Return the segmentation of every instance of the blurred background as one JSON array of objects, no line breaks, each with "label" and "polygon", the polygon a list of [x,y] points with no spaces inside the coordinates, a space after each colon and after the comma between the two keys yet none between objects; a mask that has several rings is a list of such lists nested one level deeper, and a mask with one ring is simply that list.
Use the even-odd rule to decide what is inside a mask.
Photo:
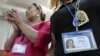
[{"label": "blurred background", "polygon": [[[4,19],[4,15],[3,17],[2,12],[3,12],[9,9],[14,8],[18,8],[18,9],[21,13],[21,15],[24,15],[22,16],[26,18],[25,15],[26,8],[32,3],[37,3],[41,5],[45,14],[46,14],[46,20],[49,20],[51,15],[52,15],[53,11],[52,13],[52,10],[50,10],[49,5],[49,0],[0,0],[0,56],[7,56],[4,50],[4,44],[7,39],[8,36],[9,38],[11,31],[12,33],[13,29],[10,23]],[[89,18],[93,18],[99,22],[100,24],[100,0],[81,0],[80,3],[80,9],[84,10],[85,12],[86,10],[86,14],[87,13]]]}]

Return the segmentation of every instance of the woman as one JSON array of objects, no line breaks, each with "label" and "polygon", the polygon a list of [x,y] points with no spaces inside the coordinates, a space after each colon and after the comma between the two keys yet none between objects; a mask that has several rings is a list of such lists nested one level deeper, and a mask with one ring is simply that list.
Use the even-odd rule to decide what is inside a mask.
[{"label": "woman", "polygon": [[[69,53],[65,54],[64,51],[62,41],[62,39],[61,34],[67,32],[71,32],[76,31],[75,27],[73,25],[73,18],[71,14],[67,8],[66,7],[66,6],[69,7],[72,13],[75,14],[74,11],[75,13],[75,7],[72,6],[75,4],[76,0],[51,0],[51,9],[52,7],[55,11],[53,15],[52,14],[50,21],[51,19],[51,31],[53,36],[54,34],[56,42],[55,45],[55,51],[54,52],[55,56],[100,56],[100,49],[91,51],[81,52],[73,53],[67,54]],[[79,30],[89,29],[92,28],[93,32],[97,42],[98,42],[97,45],[99,45],[98,48],[100,48],[100,46],[98,41],[100,40],[100,39],[98,39],[100,36],[98,33],[100,33],[100,29],[98,21],[93,21],[96,19],[92,18],[91,18],[89,22],[83,26],[79,27]]]},{"label": "woman", "polygon": [[70,39],[66,41],[66,48],[69,49],[75,48],[74,43],[75,42],[71,39]]},{"label": "woman", "polygon": [[5,50],[9,51],[8,52],[8,56],[46,56],[46,54],[48,50],[48,45],[51,40],[50,27],[50,23],[48,22],[43,21],[45,20],[45,16],[42,10],[42,9],[38,4],[34,3],[30,6],[29,7],[26,12],[27,17],[30,22],[30,25],[25,24],[25,23],[22,19],[22,17],[21,17],[16,9],[11,9],[13,10],[9,11],[6,13],[8,16],[9,21],[13,24],[15,30],[14,31],[12,34],[12,36],[6,41],[5,46]]}]

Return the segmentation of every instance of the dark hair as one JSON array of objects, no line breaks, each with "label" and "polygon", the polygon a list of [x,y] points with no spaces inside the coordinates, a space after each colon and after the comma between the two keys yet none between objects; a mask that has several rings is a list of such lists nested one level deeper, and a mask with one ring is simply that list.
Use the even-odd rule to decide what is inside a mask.
[{"label": "dark hair", "polygon": [[42,9],[40,5],[35,3],[32,3],[32,6],[33,4],[40,13],[41,20],[44,21],[45,19],[45,14],[44,14]]}]

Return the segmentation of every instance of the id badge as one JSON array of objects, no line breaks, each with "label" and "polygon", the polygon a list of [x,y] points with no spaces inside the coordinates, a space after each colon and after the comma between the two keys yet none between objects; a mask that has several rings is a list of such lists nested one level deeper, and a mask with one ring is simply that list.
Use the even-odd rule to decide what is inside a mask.
[{"label": "id badge", "polygon": [[12,53],[16,53],[25,54],[27,46],[28,45],[22,44],[16,44],[13,46]]},{"label": "id badge", "polygon": [[62,33],[62,37],[64,50],[65,53],[70,53],[83,51],[94,50],[98,49],[97,48],[97,47],[94,37],[93,33],[91,29],[87,29],[87,30],[78,31],[76,32],[72,32]]}]

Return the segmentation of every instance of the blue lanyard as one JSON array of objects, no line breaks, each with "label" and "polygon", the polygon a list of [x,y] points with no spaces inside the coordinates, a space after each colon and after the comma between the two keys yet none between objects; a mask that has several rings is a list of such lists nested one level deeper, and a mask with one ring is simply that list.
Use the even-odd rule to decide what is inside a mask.
[{"label": "blue lanyard", "polygon": [[78,31],[78,23],[79,23],[77,15],[76,14],[77,12],[78,0],[75,4],[74,9],[75,7],[75,14],[73,14],[69,7],[66,5],[66,7],[71,14],[73,18],[73,22],[75,27],[76,27],[76,31]]},{"label": "blue lanyard", "polygon": [[71,14],[73,18],[73,22],[75,27],[79,26],[78,25],[78,19],[76,14],[77,10],[77,6],[75,6],[75,14],[73,14],[69,7],[66,5],[66,7]]},{"label": "blue lanyard", "polygon": [[69,7],[66,5],[65,5],[68,10],[71,14],[73,18],[73,22],[75,27],[79,26],[78,25],[78,19],[77,15],[76,15],[79,2],[77,1],[75,4],[74,9],[75,7],[75,12],[74,10],[75,14],[73,14]]}]

